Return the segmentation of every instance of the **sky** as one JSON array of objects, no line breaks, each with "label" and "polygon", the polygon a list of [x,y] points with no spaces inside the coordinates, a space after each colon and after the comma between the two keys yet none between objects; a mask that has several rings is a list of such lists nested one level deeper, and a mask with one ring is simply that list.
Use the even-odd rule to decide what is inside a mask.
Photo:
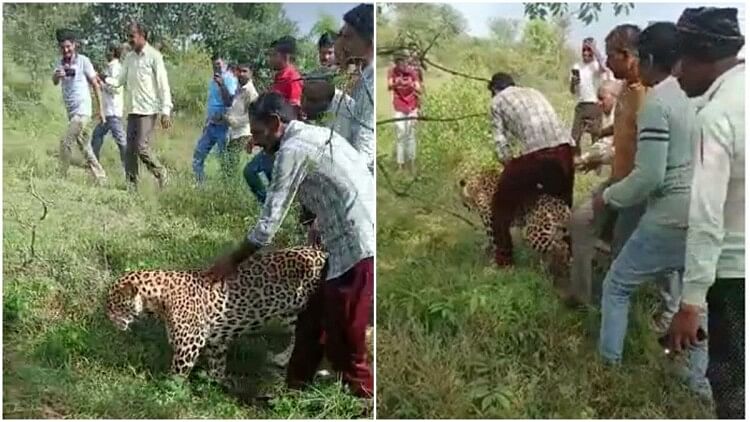
[{"label": "sky", "polygon": [[322,12],[342,19],[344,14],[351,9],[357,6],[360,3],[284,3],[283,7],[289,19],[297,23],[301,34],[306,34],[310,31]]},{"label": "sky", "polygon": [[[587,26],[576,19],[571,20],[571,31],[569,38],[572,47],[578,48],[580,40],[588,36],[593,36],[603,51],[604,39],[609,31],[618,24],[627,23],[633,23],[643,28],[651,21],[670,21],[675,22],[686,7],[708,6],[735,7],[739,9],[738,17],[743,35],[745,31],[745,10],[744,3],[738,2],[714,3],[636,3],[628,15],[622,15],[615,17],[610,5],[604,3],[598,20]],[[453,2],[452,6],[462,13],[469,23],[468,31],[473,36],[486,36],[490,34],[487,24],[489,18],[499,16],[511,19],[523,19],[523,3],[473,3]],[[580,3],[571,3],[570,9],[575,10]]]}]

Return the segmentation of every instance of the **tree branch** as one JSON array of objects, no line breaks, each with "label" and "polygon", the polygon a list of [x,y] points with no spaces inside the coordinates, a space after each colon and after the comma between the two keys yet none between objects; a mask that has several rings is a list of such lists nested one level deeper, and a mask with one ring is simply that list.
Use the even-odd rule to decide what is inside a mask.
[{"label": "tree branch", "polygon": [[446,214],[456,218],[476,229],[480,228],[475,223],[463,216],[451,210],[437,205],[431,204],[428,206],[429,201],[409,193],[408,190],[417,180],[413,179],[408,186],[406,190],[400,190],[396,189],[392,181],[388,172],[382,164],[383,159],[380,156],[376,161],[378,168],[378,174],[383,176],[386,182],[387,187],[395,196],[407,198],[423,203],[418,207],[429,214],[434,210],[440,211]]},{"label": "tree branch", "polygon": [[376,126],[391,123],[402,121],[408,121],[413,120],[420,121],[443,122],[450,122],[464,120],[472,118],[481,117],[486,117],[486,113],[476,113],[468,115],[452,118],[436,118],[425,116],[411,116],[396,118],[392,118],[381,120],[376,122]]}]

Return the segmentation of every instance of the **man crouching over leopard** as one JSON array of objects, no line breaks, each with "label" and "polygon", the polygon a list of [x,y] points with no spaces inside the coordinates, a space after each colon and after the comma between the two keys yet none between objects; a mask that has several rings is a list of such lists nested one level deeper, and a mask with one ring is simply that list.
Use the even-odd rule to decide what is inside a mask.
[{"label": "man crouching over leopard", "polygon": [[[374,227],[375,196],[373,179],[363,158],[344,138],[326,128],[306,124],[295,120],[295,110],[277,93],[264,93],[250,107],[251,134],[255,143],[274,156],[273,176],[259,221],[235,251],[219,259],[207,273],[215,278],[222,279],[232,276],[240,263],[271,242],[296,196],[301,204],[316,216],[324,250],[328,253],[326,281],[299,316],[296,327],[294,348],[287,368],[287,383],[290,388],[299,388],[312,381],[324,354],[331,363],[333,370],[341,374],[344,381],[357,396],[370,398],[373,392],[372,370],[367,360],[366,329],[372,309],[374,276],[373,257],[375,252]],[[325,346],[320,340],[325,331]]]}]

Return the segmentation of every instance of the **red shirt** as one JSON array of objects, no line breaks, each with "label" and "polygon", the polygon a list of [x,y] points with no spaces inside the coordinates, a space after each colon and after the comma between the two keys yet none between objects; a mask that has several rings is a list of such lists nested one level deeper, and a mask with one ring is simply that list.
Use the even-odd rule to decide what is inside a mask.
[{"label": "red shirt", "polygon": [[300,74],[294,66],[289,65],[276,73],[273,83],[271,87],[271,91],[276,92],[283,96],[292,106],[301,106],[302,93],[303,89],[303,82]]},{"label": "red shirt", "polygon": [[[392,88],[393,92],[393,106],[396,111],[404,113],[410,113],[419,107],[419,98],[414,86],[420,79],[418,73],[412,69],[401,70],[401,69],[394,67],[390,71],[388,76],[389,80],[394,80],[394,84]],[[395,80],[400,77],[402,82]]]}]

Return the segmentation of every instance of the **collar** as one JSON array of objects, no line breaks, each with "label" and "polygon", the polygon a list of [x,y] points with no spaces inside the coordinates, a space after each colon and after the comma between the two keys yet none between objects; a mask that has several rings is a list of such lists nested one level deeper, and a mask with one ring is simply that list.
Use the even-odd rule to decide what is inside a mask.
[{"label": "collar", "polygon": [[146,42],[141,50],[141,52],[140,53],[134,50],[132,51],[137,55],[141,56],[145,55],[147,49],[151,48],[150,44],[147,42]]},{"label": "collar", "polygon": [[704,94],[696,99],[695,102],[696,109],[699,110],[706,106],[711,101],[725,81],[740,72],[744,72],[745,66],[744,60],[726,71],[715,80]]}]

